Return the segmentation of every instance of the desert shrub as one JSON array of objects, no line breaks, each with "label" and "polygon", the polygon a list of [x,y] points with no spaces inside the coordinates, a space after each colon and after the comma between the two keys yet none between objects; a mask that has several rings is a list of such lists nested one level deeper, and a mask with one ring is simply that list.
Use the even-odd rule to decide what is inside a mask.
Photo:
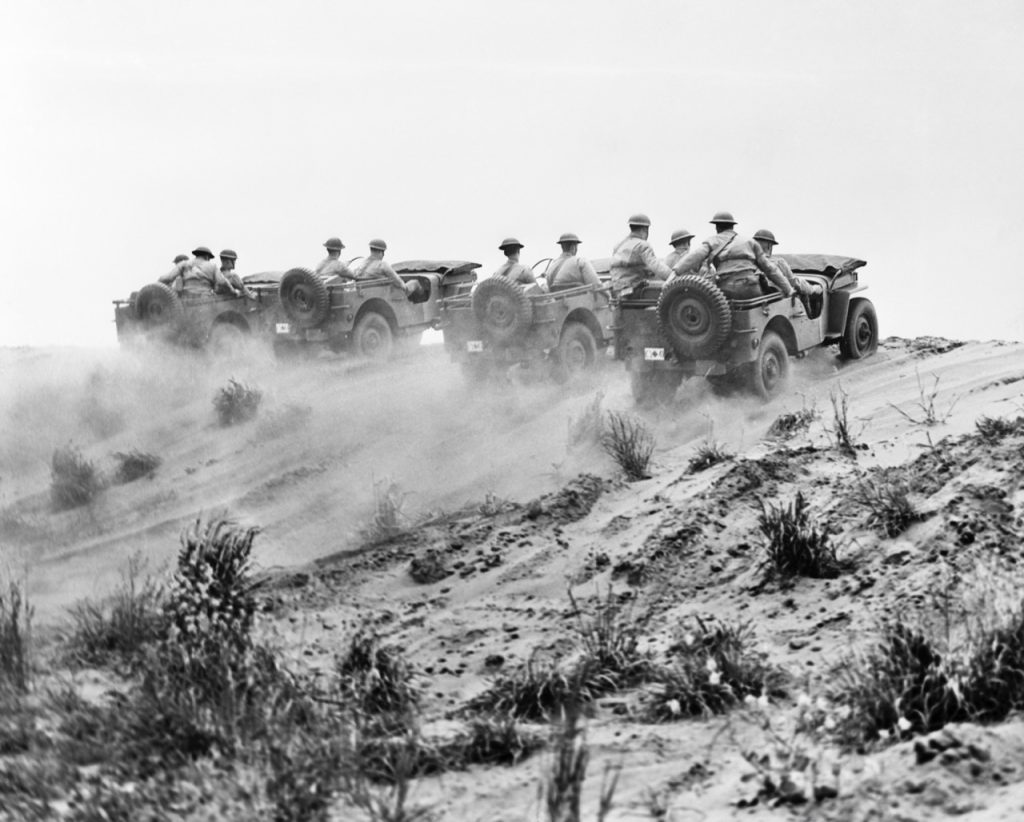
[{"label": "desert shrub", "polygon": [[603,399],[603,392],[597,392],[592,399],[584,408],[578,417],[568,419],[567,443],[569,450],[577,448],[601,443],[605,430],[605,423],[604,414],[601,407]]},{"label": "desert shrub", "polygon": [[754,633],[749,623],[730,624],[697,618],[690,624],[684,625],[682,638],[670,648],[668,664],[652,669],[642,712],[644,719],[656,722],[721,713],[743,701],[746,696],[781,694],[786,677],[779,669],[769,663],[764,654],[753,649]]},{"label": "desert shrub", "polygon": [[139,553],[129,559],[120,584],[109,596],[99,601],[83,600],[70,608],[73,629],[65,644],[66,655],[74,662],[100,666],[110,662],[131,663],[136,660],[143,647],[160,639],[164,634],[166,623],[163,611],[165,590],[163,585],[151,576],[143,576],[145,562]]},{"label": "desert shrub", "polygon": [[420,695],[414,684],[415,671],[397,648],[385,646],[377,633],[369,626],[363,626],[353,635],[345,654],[336,662],[337,685],[343,702],[353,711],[364,717],[379,717],[382,721],[377,727],[384,730],[403,729],[407,727],[419,704]]},{"label": "desert shrub", "polygon": [[270,774],[266,783],[267,795],[274,807],[272,818],[275,822],[317,822],[328,819],[328,811],[343,780],[343,772],[350,767],[352,759],[344,728],[330,716],[322,716],[317,722],[327,723],[316,730],[302,730],[269,740],[267,761]]},{"label": "desert shrub", "polygon": [[571,591],[569,597],[575,620],[575,639],[580,653],[575,665],[579,674],[575,681],[586,693],[596,695],[632,686],[646,678],[653,663],[649,655],[640,649],[639,633],[631,614],[620,606],[609,588],[605,596],[598,599],[593,616],[585,616]]},{"label": "desert shrub", "polygon": [[724,461],[731,459],[733,455],[721,445],[710,439],[703,442],[688,462],[688,469],[690,473],[697,473]]},{"label": "desert shrub", "polygon": [[6,593],[0,587],[0,691],[8,690],[16,692],[24,692],[28,690],[31,677],[30,644],[33,611],[19,584],[13,580],[8,585]]},{"label": "desert shrub", "polygon": [[153,454],[143,452],[134,449],[128,452],[116,452],[112,455],[118,463],[113,479],[116,484],[125,484],[140,478],[151,476],[162,462],[161,458]]},{"label": "desert shrub", "polygon": [[1016,433],[1024,431],[1024,417],[1018,417],[1012,420],[1001,417],[982,416],[974,423],[980,437],[987,442],[994,442]]},{"label": "desert shrub", "polygon": [[608,412],[606,416],[606,426],[601,441],[603,448],[616,462],[630,480],[641,480],[649,477],[648,469],[655,445],[653,436],[648,428],[636,417],[618,412]]},{"label": "desert shrub", "polygon": [[825,430],[834,440],[837,448],[840,452],[850,456],[856,456],[857,446],[856,436],[852,429],[851,422],[849,418],[849,394],[839,385],[836,391],[830,391],[830,401],[833,413],[831,426],[825,425]]},{"label": "desert shrub", "polygon": [[213,402],[221,426],[228,426],[247,421],[252,419],[257,415],[262,399],[262,392],[258,389],[230,378],[227,386],[221,388],[215,396]]},{"label": "desert shrub", "polygon": [[578,669],[568,665],[560,665],[535,653],[522,667],[496,678],[488,690],[471,699],[465,706],[466,711],[504,715],[523,720],[545,720],[557,715],[578,701],[589,703],[600,694],[591,691]]},{"label": "desert shrub", "polygon": [[416,582],[422,584],[429,584],[437,582],[451,575],[452,571],[447,567],[442,553],[435,549],[428,549],[423,555],[415,557],[410,561],[409,570],[410,577]]},{"label": "desert shrub", "polygon": [[876,529],[883,536],[893,538],[901,534],[912,524],[924,518],[909,499],[909,484],[897,475],[885,472],[880,472],[869,478],[861,478],[852,492],[851,498],[869,511],[868,524]]},{"label": "desert shrub", "polygon": [[55,450],[51,459],[51,502],[54,510],[60,511],[85,505],[91,502],[103,487],[102,479],[94,463],[84,457],[80,449],[71,443]]},{"label": "desert shrub", "polygon": [[406,495],[402,493],[398,484],[388,479],[373,482],[374,498],[374,513],[370,523],[361,530],[364,538],[372,542],[382,541],[390,539],[401,533],[405,529],[403,524],[405,517],[402,510]]},{"label": "desert shrub", "polygon": [[[539,791],[542,798],[546,822],[580,822],[580,808],[589,757],[589,748],[579,712],[574,710],[566,713],[553,734],[551,763]],[[610,766],[605,769],[600,792],[598,809],[596,816],[597,822],[603,822],[611,811],[621,766]]]},{"label": "desert shrub", "polygon": [[12,690],[0,691],[0,757],[30,752],[41,741],[45,740],[38,728],[37,713],[21,693]]},{"label": "desert shrub", "polygon": [[803,408],[798,411],[781,413],[772,423],[767,432],[767,436],[772,438],[783,439],[789,438],[800,432],[808,429],[812,422],[820,416],[815,408]]},{"label": "desert shrub", "polygon": [[470,719],[466,731],[440,747],[440,756],[447,770],[462,770],[473,764],[495,765],[515,765],[545,745],[545,740],[539,735],[524,730],[512,716],[495,714],[477,716]]},{"label": "desert shrub", "polygon": [[836,556],[836,549],[831,543],[831,532],[828,524],[818,525],[810,516],[807,503],[799,490],[794,501],[787,507],[767,505],[759,499],[762,510],[758,520],[759,527],[765,538],[766,562],[769,573],[785,578],[800,576],[816,578],[832,578],[838,575],[842,568]]}]

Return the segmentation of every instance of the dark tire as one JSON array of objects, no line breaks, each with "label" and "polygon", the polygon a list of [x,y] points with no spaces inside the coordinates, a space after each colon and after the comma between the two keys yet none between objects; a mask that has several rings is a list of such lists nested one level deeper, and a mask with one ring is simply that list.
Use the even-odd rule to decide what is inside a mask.
[{"label": "dark tire", "polygon": [[563,328],[556,352],[555,378],[560,381],[564,381],[576,378],[594,368],[596,362],[598,346],[594,335],[587,326],[579,322],[569,322]]},{"label": "dark tire", "polygon": [[309,329],[319,327],[327,317],[329,310],[329,296],[327,288],[323,280],[312,272],[302,268],[295,268],[286,272],[280,280],[279,294],[283,308],[287,316],[300,328]]},{"label": "dark tire", "polygon": [[385,317],[374,311],[368,311],[359,318],[354,327],[352,334],[352,348],[358,355],[377,360],[385,360],[390,359],[394,346],[394,336],[391,326]]},{"label": "dark tire", "polygon": [[680,359],[700,359],[713,357],[727,340],[731,330],[732,316],[728,300],[724,293],[711,281],[697,275],[686,275],[674,280],[664,287],[657,304],[657,312],[661,331]]},{"label": "dark tire", "polygon": [[767,331],[762,338],[758,349],[756,361],[747,366],[747,385],[752,392],[766,401],[778,396],[784,388],[790,372],[790,360],[788,351],[781,337],[773,331]]},{"label": "dark tire", "polygon": [[864,299],[854,302],[849,311],[844,335],[840,341],[840,355],[842,359],[855,360],[870,356],[876,352],[878,344],[878,331],[877,316],[873,305],[869,300]]},{"label": "dark tire", "polygon": [[137,294],[134,301],[135,316],[146,331],[158,331],[170,334],[179,330],[184,320],[184,309],[180,298],[171,288],[162,283],[152,283],[144,286]]},{"label": "dark tire", "polygon": [[528,330],[532,322],[533,311],[531,302],[521,286],[503,277],[492,277],[479,283],[473,293],[472,303],[475,314],[485,334],[494,342],[509,342],[520,336]]},{"label": "dark tire", "polygon": [[220,358],[234,358],[243,353],[247,339],[248,333],[237,325],[231,322],[220,322],[213,325],[207,344],[207,348],[213,356]]},{"label": "dark tire", "polygon": [[682,376],[679,372],[664,370],[652,370],[648,371],[630,371],[632,395],[637,406],[646,407],[668,404],[673,400],[682,380]]}]

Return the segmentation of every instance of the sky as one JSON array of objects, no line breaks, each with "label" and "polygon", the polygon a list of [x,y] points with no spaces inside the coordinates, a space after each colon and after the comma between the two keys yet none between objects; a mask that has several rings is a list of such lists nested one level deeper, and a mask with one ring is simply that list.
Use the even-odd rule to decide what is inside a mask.
[{"label": "sky", "polygon": [[877,308],[882,336],[932,334],[964,339],[1024,339],[1024,264],[1004,254],[1020,242],[1024,197],[1020,131],[1024,123],[1024,4],[1015,0],[732,0],[728,3],[687,0],[390,1],[238,0],[3,0],[0,11],[0,236],[5,238],[0,345],[116,345],[112,302],[170,270],[172,258],[199,245],[237,250],[240,274],[316,264],[327,236],[340,236],[354,257],[376,236],[388,241],[388,259],[455,258],[479,261],[487,273],[503,261],[496,244],[508,234],[521,239],[527,261],[555,255],[559,233],[577,232],[583,256],[607,257],[637,210],[651,216],[654,249],[667,254],[669,234],[680,227],[705,237],[714,211],[732,210],[742,234],[769,227],[781,241],[777,251],[836,253],[868,260],[861,278]]}]

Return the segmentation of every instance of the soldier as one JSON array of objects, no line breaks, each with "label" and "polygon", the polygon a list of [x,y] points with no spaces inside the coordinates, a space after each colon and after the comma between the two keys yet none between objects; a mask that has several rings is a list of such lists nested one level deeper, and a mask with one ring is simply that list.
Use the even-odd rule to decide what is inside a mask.
[{"label": "soldier", "polygon": [[794,275],[787,262],[780,258],[772,257],[774,246],[778,244],[773,231],[762,229],[754,233],[754,238],[761,246],[766,255],[772,258],[772,262],[797,292],[806,304],[805,298],[818,291],[819,289],[804,279]]},{"label": "soldier", "polygon": [[690,246],[690,242],[694,235],[684,228],[676,231],[671,234],[670,243],[673,249],[664,260],[665,264],[671,269],[689,250]]},{"label": "soldier", "polygon": [[230,287],[231,293],[237,296],[244,296],[248,299],[253,299],[254,296],[244,283],[239,275],[235,272],[235,263],[237,259],[237,253],[230,249],[225,249],[220,252],[220,271]]},{"label": "soldier", "polygon": [[581,242],[575,233],[563,233],[557,241],[562,250],[562,254],[551,262],[546,275],[549,288],[586,285],[601,286],[601,282],[593,266],[587,259],[577,256],[578,246]]},{"label": "soldier", "polygon": [[328,256],[316,266],[314,273],[324,278],[336,276],[352,278],[353,274],[346,263],[340,259],[341,250],[345,247],[340,238],[331,236],[323,245],[328,251]]},{"label": "soldier", "polygon": [[188,255],[184,254],[179,254],[174,257],[173,263],[176,267],[180,263],[189,259]]},{"label": "soldier", "polygon": [[725,294],[732,299],[750,299],[764,294],[757,271],[762,272],[786,296],[792,296],[794,289],[764,252],[761,246],[753,240],[739,235],[733,228],[736,223],[730,212],[721,211],[716,213],[710,221],[716,228],[716,234],[702,242],[699,247],[691,251],[677,263],[674,270],[680,276],[698,272],[704,262],[715,272],[716,282]]},{"label": "soldier", "polygon": [[378,239],[374,239],[369,242],[370,255],[357,263],[351,274],[356,280],[371,280],[385,278],[389,279],[395,287],[402,289],[407,296],[411,296],[418,291],[418,283],[411,281],[407,283],[400,278],[390,265],[383,258],[387,247],[385,241]]},{"label": "soldier", "polygon": [[498,247],[506,256],[506,262],[495,271],[491,276],[500,276],[531,290],[544,290],[537,280],[532,270],[519,261],[520,251],[524,246],[515,237],[510,237],[503,240]]},{"label": "soldier", "polygon": [[211,251],[205,246],[200,246],[193,250],[193,259],[180,262],[169,272],[159,278],[160,282],[173,286],[178,292],[204,293],[208,291],[231,290],[217,266],[213,262],[214,257]]},{"label": "soldier", "polygon": [[647,239],[649,235],[650,220],[645,214],[635,214],[628,219],[630,234],[615,246],[611,266],[612,289],[617,290],[625,290],[645,280],[667,280],[672,274],[672,270],[658,259]]}]

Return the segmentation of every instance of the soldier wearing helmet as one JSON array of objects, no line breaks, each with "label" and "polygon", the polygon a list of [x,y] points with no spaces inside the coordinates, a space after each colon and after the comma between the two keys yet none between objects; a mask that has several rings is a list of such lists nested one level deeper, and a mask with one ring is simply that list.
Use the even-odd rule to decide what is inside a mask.
[{"label": "soldier wearing helmet", "polygon": [[691,251],[676,264],[674,270],[679,276],[698,273],[702,265],[706,263],[723,292],[731,299],[751,299],[762,295],[759,272],[763,273],[785,296],[792,296],[794,289],[756,241],[738,234],[734,229],[736,222],[731,213],[720,210],[709,220],[716,228],[716,234],[703,241],[699,247]]},{"label": "soldier wearing helmet", "polygon": [[345,246],[339,237],[331,237],[323,244],[329,255],[316,266],[314,273],[326,279],[335,276],[339,277],[352,278],[353,274],[346,263],[340,259],[340,252]]},{"label": "soldier wearing helmet", "polygon": [[244,283],[235,270],[235,263],[237,259],[237,253],[230,249],[225,249],[220,252],[220,271],[230,287],[231,293],[236,296],[244,296],[248,299],[253,299],[254,296]]},{"label": "soldier wearing helmet", "polygon": [[506,261],[491,275],[503,277],[532,291],[544,290],[543,286],[538,282],[532,270],[518,260],[523,244],[513,237],[509,237],[501,241],[498,247],[506,256]]},{"label": "soldier wearing helmet", "polygon": [[767,256],[772,258],[772,262],[779,270],[799,295],[804,306],[809,309],[808,297],[821,292],[821,288],[794,274],[789,265],[784,259],[773,257],[773,249],[778,242],[773,232],[766,229],[761,229],[754,233],[754,238],[761,246]]},{"label": "soldier wearing helmet", "polygon": [[646,280],[668,280],[673,271],[658,258],[648,241],[650,220],[645,214],[634,214],[629,219],[630,234],[615,246],[611,266],[612,290],[623,290]]},{"label": "soldier wearing helmet", "polygon": [[547,270],[546,277],[549,288],[564,288],[584,285],[601,286],[601,282],[593,266],[587,259],[577,256],[578,247],[581,241],[575,233],[563,233],[557,241],[562,250],[561,255],[553,260]]},{"label": "soldier wearing helmet", "polygon": [[689,251],[691,239],[695,236],[686,229],[680,229],[672,233],[670,240],[670,244],[673,250],[664,258],[665,264],[671,269]]},{"label": "soldier wearing helmet", "polygon": [[211,291],[232,290],[213,260],[213,254],[206,246],[200,246],[192,251],[193,259],[180,262],[169,272],[159,278],[160,282],[173,286],[179,292],[201,295]]},{"label": "soldier wearing helmet", "polygon": [[394,287],[401,289],[408,296],[412,296],[418,288],[418,284],[413,281],[407,283],[400,278],[390,265],[383,259],[387,246],[384,240],[374,239],[369,242],[369,255],[358,262],[352,271],[352,276],[358,280],[369,280],[388,279]]}]

